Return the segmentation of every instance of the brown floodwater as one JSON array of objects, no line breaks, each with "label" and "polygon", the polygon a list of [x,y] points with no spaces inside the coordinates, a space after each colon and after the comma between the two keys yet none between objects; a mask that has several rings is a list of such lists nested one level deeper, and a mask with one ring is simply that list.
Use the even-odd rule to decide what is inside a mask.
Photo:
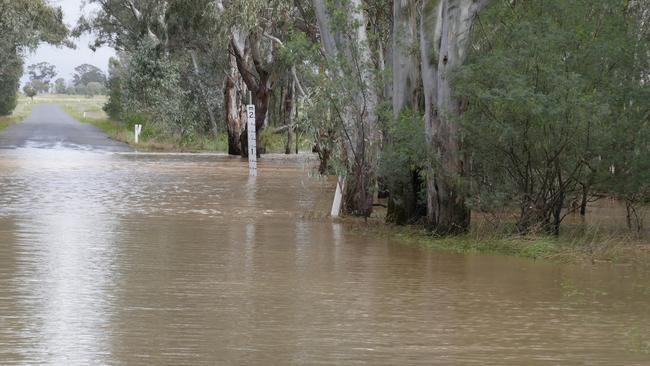
[{"label": "brown floodwater", "polygon": [[113,154],[57,149],[4,149],[0,157],[0,364],[107,365],[533,365],[650,365],[650,274],[630,266],[571,266],[494,256],[467,256],[426,250],[374,237],[325,217],[332,197],[332,182],[317,178],[306,160],[267,158],[260,163],[260,177],[249,179],[244,161],[223,156]]}]

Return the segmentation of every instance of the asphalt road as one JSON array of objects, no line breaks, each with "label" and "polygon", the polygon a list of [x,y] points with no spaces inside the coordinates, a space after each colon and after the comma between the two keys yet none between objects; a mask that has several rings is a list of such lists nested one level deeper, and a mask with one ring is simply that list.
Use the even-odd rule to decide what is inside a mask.
[{"label": "asphalt road", "polygon": [[112,140],[105,134],[94,126],[81,123],[65,113],[59,105],[34,105],[32,114],[23,122],[12,125],[0,133],[0,149],[23,148],[68,148],[82,150],[94,150],[116,152],[131,151],[130,147],[123,143]]}]

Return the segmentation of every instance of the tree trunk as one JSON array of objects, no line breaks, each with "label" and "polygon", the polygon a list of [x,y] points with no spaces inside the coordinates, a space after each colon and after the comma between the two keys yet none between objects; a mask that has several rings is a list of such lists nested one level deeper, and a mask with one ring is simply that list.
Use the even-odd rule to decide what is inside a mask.
[{"label": "tree trunk", "polygon": [[417,45],[418,40],[417,17],[416,3],[412,0],[395,0],[393,11],[393,59],[392,63],[393,67],[393,81],[392,94],[393,116],[396,119],[404,109],[408,108],[414,111],[418,111],[421,97],[419,58],[412,51],[413,47]]},{"label": "tree trunk", "polygon": [[[296,126],[295,121],[298,121],[299,111],[299,100],[295,98],[293,105],[294,117],[292,118],[294,134],[295,148],[295,154],[299,154],[299,150],[300,132],[297,125]],[[294,78],[294,86],[298,85],[297,84],[296,80]],[[294,91],[294,97],[295,95],[295,89]]]},{"label": "tree trunk", "polygon": [[[393,4],[393,53],[392,57],[393,73],[392,89],[393,123],[395,123],[405,109],[409,109],[415,112],[419,112],[420,108],[421,91],[419,58],[411,51],[418,41],[417,11],[415,2],[410,0],[395,0]],[[387,220],[399,224],[405,224],[417,221],[426,210],[419,210],[418,193],[421,183],[419,177],[419,172],[413,170],[408,167],[402,167],[404,171],[395,174],[406,174],[411,178],[405,183],[398,186],[390,187],[390,193],[388,203]],[[385,137],[390,142],[390,134]]]},{"label": "tree trunk", "polygon": [[241,155],[242,149],[240,138],[242,127],[242,114],[243,106],[241,93],[238,87],[241,83],[234,59],[234,56],[230,56],[230,67],[229,72],[225,79],[224,96],[224,103],[226,122],[228,137],[228,155]]},{"label": "tree trunk", "polygon": [[430,164],[427,179],[427,222],[431,229],[442,235],[466,232],[470,223],[470,212],[465,203],[465,197],[460,183],[466,175],[466,160],[461,151],[460,129],[456,119],[463,111],[463,103],[452,96],[448,73],[455,67],[462,64],[465,59],[471,27],[477,13],[490,0],[426,0],[423,5],[420,30],[420,45],[425,102],[425,133],[434,156]]},{"label": "tree trunk", "polygon": [[[359,81],[360,93],[347,105],[339,107],[342,112],[343,126],[345,136],[342,152],[347,172],[346,183],[343,200],[345,212],[352,215],[369,216],[372,212],[381,137],[377,121],[378,92],[373,79],[373,62],[367,32],[368,22],[360,0],[350,0],[345,10],[347,27],[333,26],[330,22],[330,14],[324,0],[312,0],[321,33],[321,41],[326,57],[334,65],[341,55],[349,65],[354,65],[354,79]],[[341,69],[335,66],[332,72],[334,78],[351,77],[353,75],[344,75]],[[350,33],[343,34],[344,29]]]},{"label": "tree trunk", "polygon": [[292,77],[289,80],[287,89],[284,95],[283,108],[283,124],[287,126],[287,141],[285,147],[285,154],[291,154],[292,152],[294,136],[294,127],[293,123],[294,109],[295,81]]},{"label": "tree trunk", "polygon": [[[260,143],[260,134],[266,125],[272,87],[271,71],[275,52],[269,57],[263,57],[260,49],[261,35],[256,32],[249,33],[246,37],[240,32],[234,29],[231,41],[231,46],[239,74],[246,86],[252,93],[252,101],[256,109],[256,137],[258,149],[257,151],[258,155],[264,152],[264,147]],[[248,134],[247,127],[240,139],[242,146],[241,152],[243,157],[248,157],[247,138],[243,138]]]},{"label": "tree trunk", "polygon": [[580,215],[585,218],[587,209],[588,204],[588,200],[589,188],[587,185],[583,185],[582,188],[582,196],[580,208]]}]

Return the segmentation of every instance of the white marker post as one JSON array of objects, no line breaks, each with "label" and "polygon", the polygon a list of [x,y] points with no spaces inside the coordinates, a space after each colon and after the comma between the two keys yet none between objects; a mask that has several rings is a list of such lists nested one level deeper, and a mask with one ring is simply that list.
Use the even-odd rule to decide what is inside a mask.
[{"label": "white marker post", "polygon": [[337,180],[337,185],[334,199],[331,212],[331,217],[335,218],[339,217],[341,210],[342,202],[342,198],[345,181],[345,179],[341,176],[339,176]]},{"label": "white marker post", "polygon": [[141,133],[142,127],[142,125],[140,124],[136,124],[135,127],[135,143],[137,144],[139,141],[139,137]]},{"label": "white marker post", "polygon": [[255,106],[251,104],[247,106],[247,113],[248,147],[249,171],[249,176],[257,176],[256,141]]}]

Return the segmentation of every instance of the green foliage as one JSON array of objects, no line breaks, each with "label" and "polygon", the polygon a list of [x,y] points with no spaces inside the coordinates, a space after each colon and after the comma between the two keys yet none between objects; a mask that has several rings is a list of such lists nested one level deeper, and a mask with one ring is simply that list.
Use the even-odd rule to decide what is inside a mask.
[{"label": "green foliage", "polygon": [[98,82],[89,82],[86,86],[86,90],[85,95],[89,97],[94,97],[92,96],[103,94],[105,91],[104,85]]},{"label": "green foliage", "polygon": [[0,75],[0,116],[6,116],[10,115],[17,105],[17,93],[22,72],[22,60],[16,56],[15,57],[8,59],[8,64],[3,68],[3,72]]},{"label": "green foliage", "polygon": [[428,152],[425,136],[423,132],[424,124],[422,116],[406,108],[387,130],[388,139],[384,146],[379,172],[379,176],[382,177],[384,186],[390,194],[388,209],[388,221],[400,224],[412,223],[426,214],[426,188],[424,183],[427,170]]},{"label": "green foliage", "polygon": [[423,133],[423,121],[421,115],[405,108],[392,126],[387,130],[391,140],[385,146],[383,152],[380,174],[384,176],[389,187],[397,186],[409,183],[411,179],[410,175],[405,173],[405,171],[414,171],[423,172],[426,170],[427,152],[428,151],[425,136]]},{"label": "green foliage", "polygon": [[75,67],[75,73],[73,76],[73,84],[76,86],[83,85],[87,85],[92,82],[98,83],[102,85],[106,83],[106,77],[102,71],[98,67],[88,64],[83,64]]},{"label": "green foliage", "polygon": [[166,55],[161,53],[154,47],[145,43],[139,49],[132,53],[124,81],[124,112],[143,114],[162,131],[166,132],[172,135],[179,134],[183,139],[190,138],[200,127],[197,116],[197,106],[188,90],[182,87],[182,82],[178,63],[172,60]]},{"label": "green foliage", "polygon": [[66,93],[66,89],[65,80],[62,78],[57,78],[59,79],[55,80],[54,87],[54,92],[58,94],[64,94]]},{"label": "green foliage", "polygon": [[37,89],[33,87],[31,83],[28,84],[27,84],[23,87],[23,91],[26,96],[32,98],[38,94]]},{"label": "green foliage", "polygon": [[[637,41],[639,30],[626,11],[625,1],[587,0],[574,1],[550,0],[542,2],[524,2],[513,5],[499,2],[483,15],[482,27],[476,30],[474,51],[466,65],[456,70],[454,77],[455,92],[462,99],[467,98],[468,108],[463,118],[466,150],[471,154],[475,192],[474,207],[481,209],[506,205],[511,201],[516,202],[520,212],[518,228],[522,233],[537,229],[557,232],[568,202],[578,193],[578,188],[596,172],[606,172],[612,146],[621,142],[612,131],[628,134],[627,127],[619,122],[630,104],[647,111],[647,104],[637,98],[645,94],[638,89],[647,89],[640,80],[641,72],[630,65],[640,50]],[[640,111],[633,119],[636,127],[643,121]],[[640,149],[637,156],[647,158],[647,150]],[[634,101],[624,95],[638,95]]]},{"label": "green foliage", "polygon": [[15,108],[17,104],[17,96],[14,84],[8,83],[0,82],[0,116],[6,116],[10,115]]},{"label": "green foliage", "polygon": [[123,110],[123,81],[125,70],[119,58],[111,58],[109,61],[109,76],[107,82],[109,100],[103,108],[108,115],[110,117],[115,120],[120,120]]},{"label": "green foliage", "polygon": [[57,45],[63,44],[70,45],[67,39],[68,32],[62,20],[62,13],[60,9],[50,6],[45,0],[0,0],[0,115],[9,115],[16,106],[16,96],[19,86],[19,80],[23,72],[23,56],[26,51],[35,48],[41,41]]},{"label": "green foliage", "polygon": [[30,65],[28,68],[28,73],[30,77],[31,86],[39,93],[45,93],[49,91],[50,83],[53,78],[57,75],[56,68],[55,66],[47,62],[41,62],[36,64]]}]

